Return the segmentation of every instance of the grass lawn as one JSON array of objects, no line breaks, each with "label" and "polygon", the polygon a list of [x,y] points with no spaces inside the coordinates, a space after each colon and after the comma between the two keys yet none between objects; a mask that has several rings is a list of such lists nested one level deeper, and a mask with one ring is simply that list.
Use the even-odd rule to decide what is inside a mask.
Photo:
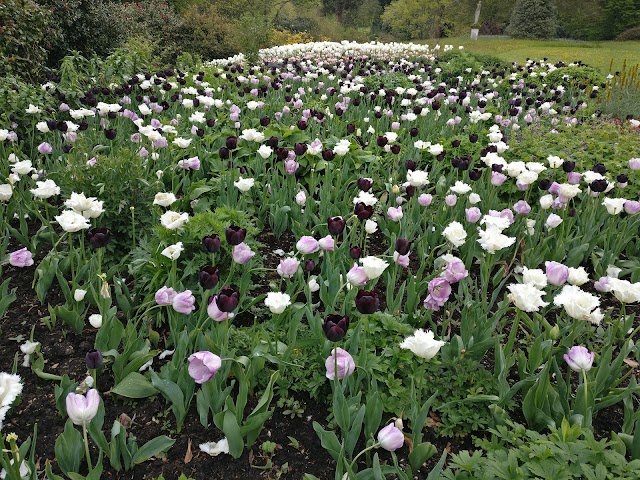
[{"label": "grass lawn", "polygon": [[483,37],[476,41],[471,41],[469,36],[426,41],[430,45],[437,43],[444,44],[451,44],[455,46],[463,45],[468,51],[495,55],[505,60],[510,61],[524,62],[527,58],[540,59],[546,57],[552,62],[561,61],[568,62],[580,60],[587,64],[599,69],[604,73],[608,73],[611,61],[613,60],[613,71],[620,70],[625,60],[630,65],[640,64],[640,41],[616,42],[612,41],[586,42],[555,40],[550,41]]}]

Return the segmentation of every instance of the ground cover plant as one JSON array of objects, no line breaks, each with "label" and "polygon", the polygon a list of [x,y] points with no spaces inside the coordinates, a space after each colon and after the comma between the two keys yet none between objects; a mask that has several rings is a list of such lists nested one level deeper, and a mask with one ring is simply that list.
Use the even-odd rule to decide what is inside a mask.
[{"label": "ground cover plant", "polygon": [[42,86],[2,90],[10,110],[0,115],[1,336],[0,417],[3,478],[294,478],[298,479],[639,478],[640,442],[637,375],[640,287],[640,123],[634,118],[609,118],[601,109],[616,78],[582,65],[529,60],[522,65],[439,45],[324,43],[267,48],[249,62],[244,56],[153,71],[136,71],[136,61],[119,52],[98,71],[80,55],[66,58],[60,71]]}]

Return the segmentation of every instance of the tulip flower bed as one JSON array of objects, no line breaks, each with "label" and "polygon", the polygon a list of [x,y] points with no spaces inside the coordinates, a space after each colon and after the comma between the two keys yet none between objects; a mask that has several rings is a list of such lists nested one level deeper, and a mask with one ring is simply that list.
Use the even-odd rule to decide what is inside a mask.
[{"label": "tulip flower bed", "polygon": [[208,63],[193,73],[170,69],[119,78],[113,72],[68,89],[63,78],[43,84],[41,102],[0,117],[0,251],[2,278],[0,283],[2,478],[224,478],[325,479],[636,478],[640,477],[640,417],[637,375],[640,287],[640,133],[635,119],[617,125],[599,117],[597,99],[608,87],[579,76],[580,68],[530,61],[525,65],[505,64],[450,48],[352,43],[281,46],[261,52],[254,66],[241,57]]}]

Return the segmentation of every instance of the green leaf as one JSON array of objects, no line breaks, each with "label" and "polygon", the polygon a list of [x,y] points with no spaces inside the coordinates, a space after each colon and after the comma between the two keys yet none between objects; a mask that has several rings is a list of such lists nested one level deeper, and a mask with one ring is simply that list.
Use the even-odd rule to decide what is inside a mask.
[{"label": "green leaf", "polygon": [[236,417],[230,410],[225,410],[224,415],[222,429],[229,443],[229,452],[233,458],[238,458],[241,456],[244,449],[244,442]]},{"label": "green leaf", "polygon": [[330,455],[337,461],[341,454],[342,446],[334,432],[323,429],[321,425],[317,422],[313,422],[313,427],[320,439],[322,447],[329,452]]},{"label": "green leaf", "polygon": [[155,438],[146,443],[137,451],[133,457],[133,463],[137,465],[144,462],[157,455],[169,449],[176,441],[164,435]]},{"label": "green leaf", "polygon": [[8,278],[0,285],[0,318],[3,318],[6,312],[9,307],[16,299],[16,295],[15,293],[17,289],[15,288],[9,291],[8,287],[11,280],[12,279]]},{"label": "green leaf", "polygon": [[71,420],[67,420],[63,433],[57,437],[54,448],[56,459],[61,470],[67,475],[71,472],[77,472],[80,468],[81,463],[84,451],[84,446],[82,436],[74,426]]},{"label": "green leaf", "polygon": [[417,472],[426,461],[430,458],[437,453],[437,449],[429,442],[424,442],[417,445],[414,445],[413,449],[409,455],[409,460],[413,471]]},{"label": "green leaf", "polygon": [[172,410],[176,419],[178,432],[181,428],[186,414],[184,395],[182,391],[176,383],[160,378],[155,372],[151,371],[150,373],[152,384],[171,404]]},{"label": "green leaf", "polygon": [[158,394],[157,390],[145,376],[137,372],[133,372],[128,375],[117,385],[111,389],[111,393],[114,394],[129,398],[144,398]]}]

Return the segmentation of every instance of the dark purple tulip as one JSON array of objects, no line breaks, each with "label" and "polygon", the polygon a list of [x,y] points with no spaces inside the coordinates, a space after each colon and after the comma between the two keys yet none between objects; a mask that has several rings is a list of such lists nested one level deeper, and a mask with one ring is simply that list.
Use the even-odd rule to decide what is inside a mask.
[{"label": "dark purple tulip", "polygon": [[600,163],[597,164],[593,166],[593,171],[602,175],[604,175],[606,172],[606,167],[604,164]]},{"label": "dark purple tulip", "polygon": [[384,147],[388,143],[388,139],[384,136],[378,136],[376,141],[378,146],[380,147]]},{"label": "dark purple tulip", "polygon": [[234,246],[238,245],[244,241],[246,234],[246,229],[233,225],[226,229],[225,233],[226,239],[229,244]]},{"label": "dark purple tulip", "polygon": [[477,169],[473,169],[469,171],[469,175],[470,179],[476,181],[480,179],[482,174],[481,170]]},{"label": "dark purple tulip", "polygon": [[278,157],[280,160],[284,160],[288,158],[289,152],[289,150],[285,148],[278,148],[276,151],[276,153]]},{"label": "dark purple tulip", "polygon": [[590,189],[594,192],[598,193],[603,192],[607,189],[608,185],[608,184],[607,180],[603,179],[598,179],[600,180],[594,180],[590,185]]},{"label": "dark purple tulip", "polygon": [[473,133],[469,135],[469,139],[471,143],[476,143],[478,140],[478,135],[474,133]]},{"label": "dark purple tulip", "polygon": [[100,248],[105,247],[108,243],[110,239],[110,233],[109,229],[105,228],[94,228],[86,232],[87,237],[90,243],[91,247],[96,248]]},{"label": "dark purple tulip", "polygon": [[221,159],[228,159],[230,155],[230,150],[226,147],[221,147],[218,152]]},{"label": "dark purple tulip", "polygon": [[417,166],[417,161],[413,160],[406,160],[405,163],[405,168],[412,171],[416,170]]},{"label": "dark purple tulip", "polygon": [[199,271],[199,281],[201,286],[205,289],[209,289],[214,288],[218,284],[220,277],[220,272],[218,268],[214,266],[208,266]]},{"label": "dark purple tulip", "polygon": [[396,155],[400,153],[401,148],[400,145],[396,144],[392,146],[391,147],[391,152]]},{"label": "dark purple tulip", "polygon": [[397,251],[400,255],[404,255],[408,254],[409,251],[412,243],[407,240],[402,238],[398,238],[396,241],[395,246],[395,251]]},{"label": "dark purple tulip", "polygon": [[354,210],[355,215],[357,215],[358,219],[363,220],[369,219],[373,215],[374,211],[373,206],[368,206],[361,202],[355,205]]},{"label": "dark purple tulip", "polygon": [[206,123],[209,128],[211,128],[215,126],[215,122],[216,122],[214,118],[209,118]]},{"label": "dark purple tulip", "polygon": [[294,147],[294,151],[297,157],[298,156],[302,156],[306,153],[307,149],[308,148],[306,144],[302,143],[296,143]]},{"label": "dark purple tulip", "polygon": [[361,190],[366,192],[370,190],[372,188],[373,184],[373,183],[372,179],[368,178],[361,178],[357,180],[357,187]]},{"label": "dark purple tulip", "polygon": [[69,144],[64,144],[63,143],[62,148],[63,153],[68,154],[73,148],[73,146]]},{"label": "dark purple tulip", "polygon": [[307,122],[303,120],[299,120],[297,123],[297,128],[300,130],[306,130],[307,126]]},{"label": "dark purple tulip", "polygon": [[212,234],[207,236],[202,239],[202,243],[205,250],[210,253],[215,253],[219,251],[221,246],[221,240],[217,234]]},{"label": "dark purple tulip", "polygon": [[226,285],[216,297],[216,304],[219,310],[226,313],[232,312],[238,305],[239,301],[239,293],[232,288]]},{"label": "dark purple tulip", "polygon": [[564,161],[562,165],[562,168],[565,173],[573,172],[575,169],[576,165],[574,161]]},{"label": "dark purple tulip", "polygon": [[371,291],[359,290],[357,294],[355,299],[356,307],[359,312],[363,314],[371,314],[377,311],[379,307],[380,302],[376,291]]},{"label": "dark purple tulip", "polygon": [[548,179],[543,179],[538,182],[538,187],[540,190],[547,191],[550,187],[552,182]]},{"label": "dark purple tulip", "polygon": [[350,248],[349,253],[350,257],[354,260],[355,260],[359,259],[362,253],[362,249],[359,247],[355,246]]},{"label": "dark purple tulip", "polygon": [[94,349],[88,352],[85,357],[85,361],[88,369],[92,370],[97,369],[101,367],[103,363],[103,357],[100,351]]},{"label": "dark purple tulip", "polygon": [[310,272],[311,272],[314,270],[315,266],[315,262],[311,259],[310,259],[306,261],[304,267],[305,271]]},{"label": "dark purple tulip", "polygon": [[238,140],[236,136],[228,136],[225,143],[227,148],[230,150],[237,148],[237,146]]},{"label": "dark purple tulip", "polygon": [[334,217],[330,217],[327,221],[329,233],[334,236],[340,235],[343,231],[345,227],[346,223],[344,219],[339,216]]},{"label": "dark purple tulip", "polygon": [[270,122],[270,118],[268,116],[264,116],[260,118],[260,124],[262,127],[266,127],[268,126]]},{"label": "dark purple tulip", "polygon": [[451,143],[452,147],[456,148],[460,146],[461,142],[462,141],[458,139],[454,139]]},{"label": "dark purple tulip", "polygon": [[330,149],[326,149],[322,151],[322,156],[325,161],[332,161],[335,157],[335,153]]},{"label": "dark purple tulip", "polygon": [[271,136],[266,142],[267,145],[274,149],[276,149],[278,146],[279,141],[278,137],[274,136]]},{"label": "dark purple tulip", "polygon": [[628,183],[629,179],[627,175],[623,174],[619,174],[616,178],[617,182],[623,184],[624,184]]},{"label": "dark purple tulip", "polygon": [[351,135],[352,134],[355,132],[356,128],[354,124],[353,123],[349,123],[347,126],[347,134]]},{"label": "dark purple tulip", "polygon": [[414,128],[416,127],[412,128],[411,128],[409,133],[411,137],[415,137],[418,136],[419,132],[418,128]]},{"label": "dark purple tulip", "polygon": [[325,316],[323,327],[324,332],[327,339],[333,342],[337,342],[343,339],[349,327],[349,318],[347,315],[332,314]]}]

